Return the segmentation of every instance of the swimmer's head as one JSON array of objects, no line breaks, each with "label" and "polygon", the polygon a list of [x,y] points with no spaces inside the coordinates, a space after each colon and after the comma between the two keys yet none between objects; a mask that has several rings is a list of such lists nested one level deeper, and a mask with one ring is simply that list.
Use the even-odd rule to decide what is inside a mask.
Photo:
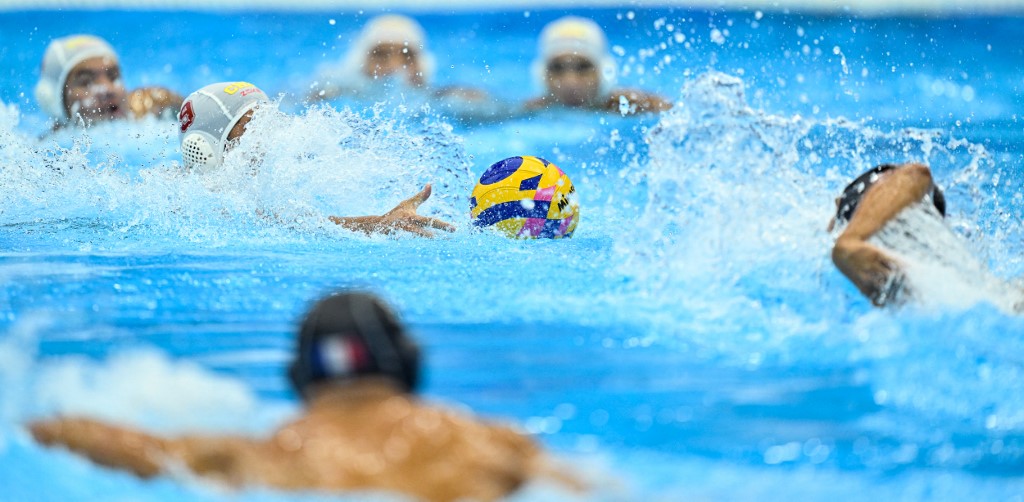
[{"label": "swimmer's head", "polygon": [[222,82],[206,86],[188,96],[182,104],[179,114],[179,131],[182,155],[186,167],[202,171],[210,170],[221,165],[224,151],[242,134],[254,108],[260,103],[268,100],[266,94],[252,84],[245,82]]},{"label": "swimmer's head", "polygon": [[121,72],[116,52],[105,40],[89,35],[74,35],[53,40],[45,51],[40,72],[40,79],[35,88],[36,98],[41,108],[58,122],[63,123],[79,117],[89,122],[102,121],[126,117],[126,93],[121,78]]},{"label": "swimmer's head", "polygon": [[426,35],[421,25],[410,17],[388,13],[374,18],[364,27],[355,45],[361,52],[361,60],[360,70],[363,76],[372,79],[391,77],[399,77],[412,86],[421,86],[425,84],[433,70],[433,58],[426,49]]},{"label": "swimmer's head", "polygon": [[538,56],[532,67],[535,79],[554,102],[567,106],[586,106],[597,102],[609,93],[616,77],[616,66],[609,52],[607,39],[602,29],[593,20],[572,16],[567,16],[548,24],[541,33],[538,48]]},{"label": "swimmer's head", "polygon": [[[842,194],[836,200],[837,210],[833,224],[843,224],[848,222],[852,217],[866,191],[886,175],[884,174],[904,166],[893,164],[881,164],[870,169],[859,176],[845,187]],[[943,191],[934,185],[930,196],[932,202],[941,216],[946,217],[946,205]]]},{"label": "swimmer's head", "polygon": [[419,367],[419,348],[406,334],[398,319],[380,299],[365,293],[347,292],[329,296],[319,301],[306,315],[300,328],[297,351],[289,370],[289,378],[296,392],[307,400],[310,396],[311,385],[348,382],[359,378],[376,376],[390,379],[406,392],[413,392],[417,387]]}]

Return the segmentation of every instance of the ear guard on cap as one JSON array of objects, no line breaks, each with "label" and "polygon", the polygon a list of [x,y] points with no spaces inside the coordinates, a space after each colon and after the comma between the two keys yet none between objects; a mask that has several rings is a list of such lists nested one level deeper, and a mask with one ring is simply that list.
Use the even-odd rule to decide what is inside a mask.
[{"label": "ear guard on cap", "polygon": [[221,165],[223,161],[223,154],[220,149],[215,147],[219,142],[211,135],[203,131],[194,131],[186,134],[181,141],[181,150],[184,163],[187,168],[195,170],[199,172],[208,172],[215,169]]},{"label": "ear guard on cap", "polygon": [[66,114],[63,108],[63,98],[62,94],[58,92],[53,80],[47,79],[41,79],[37,84],[35,88],[35,96],[40,108],[52,117],[62,117]]}]

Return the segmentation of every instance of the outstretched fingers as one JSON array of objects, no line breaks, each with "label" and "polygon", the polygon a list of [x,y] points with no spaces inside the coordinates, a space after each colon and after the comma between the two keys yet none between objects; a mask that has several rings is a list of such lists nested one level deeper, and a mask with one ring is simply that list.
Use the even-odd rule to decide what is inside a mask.
[{"label": "outstretched fingers", "polygon": [[395,209],[402,209],[411,210],[415,212],[417,208],[431,196],[432,190],[432,184],[428,183],[421,191],[409,198],[401,202]]}]

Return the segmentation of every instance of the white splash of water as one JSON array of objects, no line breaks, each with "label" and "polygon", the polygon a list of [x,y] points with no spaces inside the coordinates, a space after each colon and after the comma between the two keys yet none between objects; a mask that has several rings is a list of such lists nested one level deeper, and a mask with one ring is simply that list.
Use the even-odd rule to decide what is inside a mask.
[{"label": "white splash of water", "polygon": [[964,239],[953,232],[928,202],[909,207],[900,213],[869,240],[889,252],[900,261],[913,291],[914,300],[929,308],[938,309],[950,307],[964,309],[982,302],[987,302],[1008,313],[1024,311],[1024,289],[997,278],[969,247]]},{"label": "white splash of water", "polygon": [[748,107],[741,79],[711,71],[684,85],[679,106],[664,114],[658,126],[649,133],[650,159],[647,169],[649,192],[644,213],[634,230],[617,239],[616,252],[624,258],[624,272],[638,279],[650,295],[669,303],[693,301],[720,304],[748,296],[761,297],[783,291],[794,292],[819,308],[830,302],[830,294],[821,281],[821,274],[835,272],[828,255],[833,240],[824,229],[834,211],[833,198],[849,179],[875,163],[917,160],[930,164],[948,194],[959,221],[972,219],[992,205],[983,170],[991,170],[991,159],[984,148],[961,140],[944,139],[940,132],[908,129],[887,133],[839,118],[822,122],[797,116],[783,117]]},{"label": "white splash of water", "polygon": [[[649,318],[659,336],[702,358],[715,358],[746,366],[783,364],[806,360],[808,364],[848,365],[848,352],[865,343],[849,323],[872,308],[834,267],[829,254],[835,238],[825,230],[835,210],[834,198],[851,178],[878,163],[920,161],[931,165],[939,185],[945,187],[955,229],[968,228],[968,246],[983,263],[995,256],[1007,262],[1019,261],[1019,241],[1002,241],[989,225],[994,195],[991,185],[992,160],[983,147],[933,131],[907,129],[888,132],[840,118],[821,121],[796,116],[783,117],[752,108],[745,101],[743,80],[711,71],[685,84],[678,103],[648,135],[650,157],[645,174],[649,192],[639,220],[614,237],[618,270],[628,277],[638,299],[635,315]],[[1004,226],[1009,235],[1020,232],[1020,224]],[[914,326],[898,325],[896,331],[916,330]],[[886,313],[886,323],[901,322]]]},{"label": "white splash of water", "polygon": [[169,432],[204,430],[236,431],[253,429],[249,419],[257,413],[257,401],[251,390],[239,381],[218,375],[192,362],[171,360],[163,353],[153,349],[134,349],[114,354],[101,364],[79,357],[69,357],[43,364],[40,370],[34,392],[37,407],[64,415],[84,415],[121,423],[141,424],[151,429]]},{"label": "white splash of water", "polygon": [[0,116],[0,137],[8,146],[0,154],[6,165],[0,173],[0,224],[26,226],[79,219],[100,233],[160,236],[216,244],[243,240],[286,241],[320,235],[338,238],[340,230],[326,219],[331,215],[352,216],[383,213],[430,182],[434,183],[434,195],[420,211],[450,219],[465,218],[471,179],[468,158],[451,128],[427,113],[385,113],[377,109],[369,118],[344,109],[314,108],[301,115],[285,115],[272,106],[262,107],[237,146],[226,154],[223,167],[208,174],[190,173],[181,167],[174,127],[168,122],[104,123],[85,131],[68,130],[39,142],[17,133],[17,111],[8,107]]},{"label": "white splash of water", "polygon": [[251,389],[242,382],[216,373],[188,360],[174,360],[158,349],[136,348],[115,352],[105,360],[95,361],[80,355],[38,359],[37,334],[55,321],[48,315],[26,315],[0,343],[0,384],[5,390],[0,396],[0,421],[15,427],[26,420],[61,415],[83,415],[123,424],[132,424],[164,433],[179,433],[187,431],[264,431],[293,412],[291,405],[259,402]]}]

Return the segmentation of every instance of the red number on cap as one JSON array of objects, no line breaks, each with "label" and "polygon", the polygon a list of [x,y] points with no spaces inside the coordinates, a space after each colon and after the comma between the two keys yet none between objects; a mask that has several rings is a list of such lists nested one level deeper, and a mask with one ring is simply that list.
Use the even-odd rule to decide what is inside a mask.
[{"label": "red number on cap", "polygon": [[189,127],[193,124],[195,117],[191,101],[187,101],[183,106],[179,114],[180,128],[181,133],[186,132]]}]

